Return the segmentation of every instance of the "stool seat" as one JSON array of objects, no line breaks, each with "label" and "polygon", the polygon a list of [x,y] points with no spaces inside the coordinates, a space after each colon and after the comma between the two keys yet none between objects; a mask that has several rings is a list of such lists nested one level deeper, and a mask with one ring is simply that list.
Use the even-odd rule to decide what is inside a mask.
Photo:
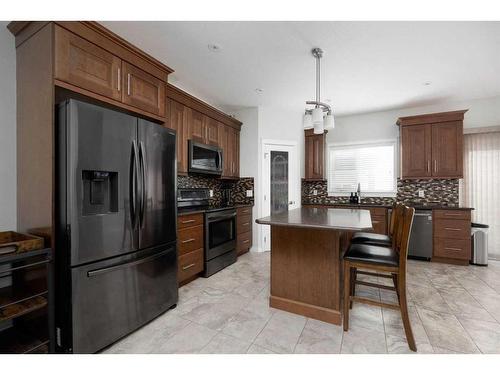
[{"label": "stool seat", "polygon": [[387,235],[367,232],[357,232],[353,234],[351,241],[353,243],[364,243],[372,245],[388,246],[392,246],[392,242],[391,238]]},{"label": "stool seat", "polygon": [[370,245],[369,244],[353,243],[348,249],[344,256],[344,259],[360,262],[364,262],[378,265],[398,267],[399,263],[399,256],[397,252],[393,249],[389,247]]}]

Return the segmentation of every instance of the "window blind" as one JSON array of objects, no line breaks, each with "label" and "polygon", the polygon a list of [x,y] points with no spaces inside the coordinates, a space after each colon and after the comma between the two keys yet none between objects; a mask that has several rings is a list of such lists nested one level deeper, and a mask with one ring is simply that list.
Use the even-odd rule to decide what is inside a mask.
[{"label": "window blind", "polygon": [[329,146],[328,151],[329,164],[328,171],[328,190],[330,194],[341,193],[349,193],[356,190],[359,182],[360,184],[362,193],[383,193],[394,194],[396,190],[395,167],[395,142],[383,142],[385,143],[352,145],[348,146]]}]

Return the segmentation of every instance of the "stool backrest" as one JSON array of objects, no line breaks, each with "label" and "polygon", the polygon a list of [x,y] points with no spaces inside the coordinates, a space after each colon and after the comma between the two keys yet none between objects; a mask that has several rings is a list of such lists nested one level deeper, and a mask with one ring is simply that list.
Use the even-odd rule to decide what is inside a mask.
[{"label": "stool backrest", "polygon": [[392,242],[392,246],[397,252],[399,248],[399,242],[401,237],[403,233],[403,219],[405,208],[404,204],[399,203],[395,205],[395,206],[391,214],[391,221],[394,221],[393,225]]},{"label": "stool backrest", "polygon": [[406,267],[408,251],[410,236],[415,210],[416,209],[404,206],[403,210],[404,209],[402,217],[402,226],[401,235],[398,240],[397,249],[399,253],[399,264],[400,274],[406,274]]}]

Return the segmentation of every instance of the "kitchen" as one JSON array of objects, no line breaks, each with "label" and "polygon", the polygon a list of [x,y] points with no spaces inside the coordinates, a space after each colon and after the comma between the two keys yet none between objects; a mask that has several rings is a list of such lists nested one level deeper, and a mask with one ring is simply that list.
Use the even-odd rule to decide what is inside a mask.
[{"label": "kitchen", "polygon": [[[352,36],[382,33],[387,39],[376,46],[389,53],[397,33],[416,41],[434,38],[450,44],[457,33],[490,46],[497,41],[498,23],[436,23],[413,32],[402,23],[252,24],[195,22],[60,21],[2,22],[2,46],[11,51],[8,60],[16,73],[10,81],[16,93],[13,127],[16,133],[15,195],[10,197],[16,222],[1,222],[6,238],[2,250],[5,299],[1,299],[0,349],[4,353],[217,353],[221,354],[338,353],[500,353],[500,272],[494,164],[499,152],[500,95],[487,69],[496,55],[474,61],[483,74],[482,96],[468,95],[478,84],[464,77],[464,90],[435,81],[441,67],[433,63],[424,66],[415,51],[408,69],[394,72],[392,91],[366,100],[360,92],[343,101],[330,87],[356,86],[358,78],[333,72],[350,68],[365,78],[369,74],[361,57],[370,43]],[[255,48],[263,35],[280,34],[290,56],[300,56],[299,63],[264,65],[275,79],[254,81],[259,75],[250,69],[259,60],[242,45],[233,45],[229,29]],[[304,34],[329,30],[340,40],[299,47],[289,30]],[[333,46],[359,54],[337,65]],[[467,52],[455,45],[448,59],[461,57],[460,72],[466,69]],[[381,76],[394,69],[387,57],[373,56],[388,67],[376,66]],[[240,75],[244,67],[250,72],[233,87],[222,77]],[[420,64],[420,78],[402,83],[401,78]],[[415,87],[404,105],[393,99],[410,86]],[[450,99],[440,100],[432,87],[447,91]],[[248,60],[236,72],[231,68],[242,55]],[[289,69],[298,77],[298,84],[285,79]],[[272,43],[263,45],[260,53],[272,55]],[[163,31],[159,41],[147,37],[159,28]],[[374,92],[382,80],[374,73]],[[296,85],[304,85],[298,96]],[[200,41],[189,39],[204,34]]]}]

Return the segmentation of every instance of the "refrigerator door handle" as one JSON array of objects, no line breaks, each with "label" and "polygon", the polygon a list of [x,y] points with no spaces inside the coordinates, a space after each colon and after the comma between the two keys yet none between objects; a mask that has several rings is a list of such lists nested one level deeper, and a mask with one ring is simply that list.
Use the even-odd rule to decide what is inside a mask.
[{"label": "refrigerator door handle", "polygon": [[88,271],[87,274],[88,277],[92,277],[96,276],[116,270],[128,267],[135,266],[151,261],[157,258],[161,257],[170,251],[171,251],[171,248],[163,251],[159,253],[146,257],[130,262],[126,262],[111,266],[97,269]]},{"label": "refrigerator door handle", "polygon": [[139,143],[139,157],[141,172],[141,176],[142,184],[141,189],[142,189],[141,193],[140,214],[140,220],[139,222],[140,228],[144,228],[144,217],[146,206],[147,195],[146,182],[146,157],[144,144],[141,140]]},{"label": "refrigerator door handle", "polygon": [[133,140],[132,143],[131,167],[130,182],[130,196],[131,194],[130,200],[131,210],[130,208],[132,228],[135,229],[137,221],[137,175],[138,157],[137,146],[135,140]]}]

